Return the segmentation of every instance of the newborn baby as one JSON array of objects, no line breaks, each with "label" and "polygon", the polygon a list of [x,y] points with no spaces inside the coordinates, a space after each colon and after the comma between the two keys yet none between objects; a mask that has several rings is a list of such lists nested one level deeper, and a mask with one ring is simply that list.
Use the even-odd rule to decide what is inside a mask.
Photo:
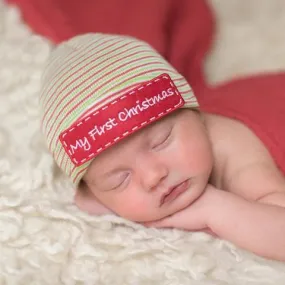
[{"label": "newborn baby", "polygon": [[88,34],[76,37],[58,46],[53,53],[44,73],[40,100],[42,119],[42,128],[49,149],[58,165],[73,180],[76,190],[75,201],[79,208],[91,214],[98,214],[114,213],[127,219],[142,223],[147,226],[164,227],[173,227],[191,231],[209,231],[220,238],[228,240],[243,248],[265,257],[285,261],[285,188],[284,177],[266,147],[250,129],[239,121],[201,110],[189,85],[182,76],[154,50],[147,44],[131,37],[100,34]]}]

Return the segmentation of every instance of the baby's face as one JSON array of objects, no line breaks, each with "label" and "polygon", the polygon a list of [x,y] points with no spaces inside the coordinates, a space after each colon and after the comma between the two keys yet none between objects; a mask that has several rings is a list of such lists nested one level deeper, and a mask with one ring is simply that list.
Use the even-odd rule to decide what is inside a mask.
[{"label": "baby's face", "polygon": [[188,110],[180,110],[132,135],[104,152],[93,161],[84,178],[87,185],[100,202],[120,216],[130,220],[140,222],[157,220],[172,214],[186,207],[201,195],[207,185],[213,162],[210,143],[204,126],[198,113]]}]

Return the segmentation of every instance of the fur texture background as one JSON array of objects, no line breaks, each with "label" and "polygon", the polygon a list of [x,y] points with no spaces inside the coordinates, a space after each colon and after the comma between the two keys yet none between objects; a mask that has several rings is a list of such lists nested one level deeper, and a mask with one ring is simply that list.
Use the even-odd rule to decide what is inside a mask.
[{"label": "fur texture background", "polygon": [[[18,11],[14,7],[9,7],[0,0],[0,285],[7,285],[60,285],[129,284],[133,285],[160,284],[175,285],[182,284],[205,285],[285,285],[285,264],[263,259],[241,250],[226,242],[214,239],[202,233],[191,234],[175,230],[163,230],[147,229],[115,217],[91,217],[79,211],[72,203],[71,185],[58,171],[42,140],[39,128],[37,93],[39,89],[41,72],[52,47],[48,42],[32,34],[21,21]],[[213,49],[205,65],[207,76],[212,84],[257,72],[285,70],[285,9],[284,0],[210,0],[217,17],[218,29]]]}]

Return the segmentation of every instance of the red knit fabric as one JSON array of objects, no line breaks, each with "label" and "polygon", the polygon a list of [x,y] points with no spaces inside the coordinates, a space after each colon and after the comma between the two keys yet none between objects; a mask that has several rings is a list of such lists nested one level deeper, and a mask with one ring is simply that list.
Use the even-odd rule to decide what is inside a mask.
[{"label": "red knit fabric", "polygon": [[35,32],[45,36],[54,42],[59,43],[78,34],[89,32],[96,32],[122,34],[133,36],[146,41],[159,51],[180,73],[184,75],[191,85],[200,103],[202,110],[238,119],[250,127],[265,144],[281,169],[285,174],[285,131],[283,125],[285,121],[285,74],[264,75],[233,81],[213,89],[207,85],[203,71],[203,63],[212,39],[214,27],[214,21],[210,10],[205,1],[201,0],[145,0],[141,1],[127,0],[84,0],[80,1],[60,0],[5,0],[19,6],[25,21]]},{"label": "red knit fabric", "polygon": [[204,100],[200,101],[201,110],[208,112],[218,114],[235,119],[239,120],[252,129],[255,133],[267,147],[273,157],[281,170],[285,173],[285,84],[285,73],[282,74],[262,75],[230,82],[213,90],[204,95]]},{"label": "red knit fabric", "polygon": [[147,0],[140,1],[126,0],[84,0],[80,1],[60,0],[5,0],[16,5],[21,9],[22,17],[35,32],[45,36],[55,43],[59,43],[76,35],[89,32],[94,32],[118,34],[124,34],[136,37],[149,43],[163,55],[182,74],[189,80],[193,88],[198,90],[205,85],[202,69],[202,62],[208,49],[209,49],[213,32],[213,20],[211,12],[209,8],[204,0]]}]

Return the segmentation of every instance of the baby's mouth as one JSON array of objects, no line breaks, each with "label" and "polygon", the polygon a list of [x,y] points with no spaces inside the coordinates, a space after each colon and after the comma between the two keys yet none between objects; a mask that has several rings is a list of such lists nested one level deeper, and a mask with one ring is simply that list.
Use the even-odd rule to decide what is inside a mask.
[{"label": "baby's mouth", "polygon": [[160,202],[160,206],[168,202],[170,202],[174,200],[188,189],[190,182],[190,180],[188,179],[170,188],[169,189],[166,193],[164,193],[162,197]]}]

